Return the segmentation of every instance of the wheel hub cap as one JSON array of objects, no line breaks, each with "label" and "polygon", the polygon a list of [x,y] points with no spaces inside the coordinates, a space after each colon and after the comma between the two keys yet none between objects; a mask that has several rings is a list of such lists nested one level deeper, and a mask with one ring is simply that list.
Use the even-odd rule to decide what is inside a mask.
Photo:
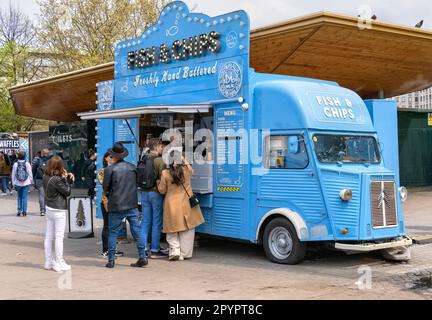
[{"label": "wheel hub cap", "polygon": [[292,243],[292,238],[289,231],[285,228],[280,226],[273,229],[269,236],[269,247],[273,255],[278,259],[285,259],[289,257],[292,251],[293,241]]}]

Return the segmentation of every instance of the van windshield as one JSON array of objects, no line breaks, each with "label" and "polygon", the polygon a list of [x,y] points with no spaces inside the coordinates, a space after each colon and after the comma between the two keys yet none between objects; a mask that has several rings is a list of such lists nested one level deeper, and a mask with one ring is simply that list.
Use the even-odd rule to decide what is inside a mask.
[{"label": "van windshield", "polygon": [[374,163],[376,164],[381,162],[381,158],[376,140],[373,136],[358,136],[336,135],[314,135],[313,139],[318,160],[323,163],[350,163],[354,164],[359,163]]}]

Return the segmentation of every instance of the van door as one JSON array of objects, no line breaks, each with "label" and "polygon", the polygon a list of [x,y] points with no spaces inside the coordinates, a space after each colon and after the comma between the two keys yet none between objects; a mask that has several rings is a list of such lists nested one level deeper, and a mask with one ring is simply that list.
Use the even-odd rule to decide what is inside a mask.
[{"label": "van door", "polygon": [[257,202],[258,208],[257,225],[268,211],[278,208],[286,208],[296,212],[300,215],[308,226],[309,230],[309,236],[319,237],[327,237],[330,230],[325,220],[327,216],[319,182],[313,165],[311,156],[308,152],[307,143],[303,134],[297,133],[272,131],[272,133],[264,137],[262,154],[264,171],[262,175],[258,178],[258,185]]}]

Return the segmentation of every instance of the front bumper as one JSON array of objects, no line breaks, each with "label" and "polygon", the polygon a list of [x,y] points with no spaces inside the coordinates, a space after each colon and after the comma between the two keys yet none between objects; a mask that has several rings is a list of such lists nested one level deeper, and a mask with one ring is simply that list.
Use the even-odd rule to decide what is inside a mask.
[{"label": "front bumper", "polygon": [[334,245],[335,249],[347,251],[364,252],[368,252],[372,251],[385,249],[399,247],[412,245],[412,239],[407,237],[402,238],[386,242],[378,243],[370,243],[352,244],[340,243],[336,242]]}]

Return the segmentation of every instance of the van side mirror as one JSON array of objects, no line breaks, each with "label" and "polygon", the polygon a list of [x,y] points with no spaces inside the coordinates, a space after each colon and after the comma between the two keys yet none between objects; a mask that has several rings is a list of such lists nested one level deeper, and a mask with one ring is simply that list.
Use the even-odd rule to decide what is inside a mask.
[{"label": "van side mirror", "polygon": [[299,151],[299,143],[300,141],[298,136],[289,136],[288,141],[288,153],[291,154],[297,154]]}]

